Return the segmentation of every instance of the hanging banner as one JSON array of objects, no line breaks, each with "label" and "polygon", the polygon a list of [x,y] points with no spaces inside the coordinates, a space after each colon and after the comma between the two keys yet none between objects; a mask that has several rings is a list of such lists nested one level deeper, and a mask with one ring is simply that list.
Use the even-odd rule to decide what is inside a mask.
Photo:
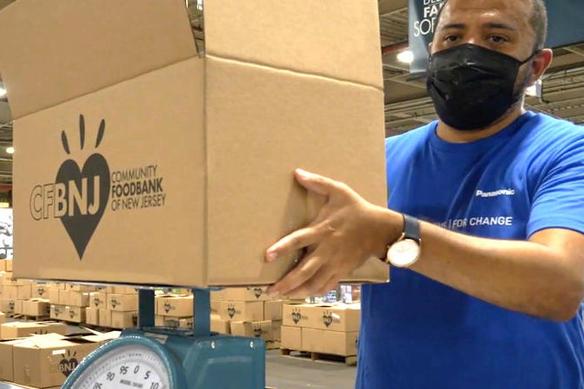
[{"label": "hanging banner", "polygon": [[420,73],[426,71],[428,54],[428,46],[431,42],[433,38],[438,19],[437,18],[440,10],[444,4],[446,0],[409,0],[409,49],[412,51],[414,59],[410,66],[410,73]]}]

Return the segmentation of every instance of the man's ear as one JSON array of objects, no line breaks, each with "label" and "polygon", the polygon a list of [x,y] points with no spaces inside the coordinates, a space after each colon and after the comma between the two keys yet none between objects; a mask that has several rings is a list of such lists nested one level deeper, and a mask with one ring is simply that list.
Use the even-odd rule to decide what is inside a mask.
[{"label": "man's ear", "polygon": [[542,49],[535,57],[532,62],[532,78],[530,81],[530,85],[532,85],[543,76],[543,75],[548,69],[550,67],[553,60],[553,51],[550,49]]}]

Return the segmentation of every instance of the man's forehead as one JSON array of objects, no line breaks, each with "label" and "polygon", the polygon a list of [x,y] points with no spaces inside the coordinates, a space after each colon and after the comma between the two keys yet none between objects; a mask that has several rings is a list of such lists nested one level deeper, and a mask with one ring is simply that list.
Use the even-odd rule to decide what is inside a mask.
[{"label": "man's forehead", "polygon": [[508,23],[513,23],[519,29],[529,26],[529,21],[532,10],[532,0],[449,0],[446,4],[441,17],[440,24],[451,23],[464,23],[467,18],[478,16],[490,16],[501,19]]}]

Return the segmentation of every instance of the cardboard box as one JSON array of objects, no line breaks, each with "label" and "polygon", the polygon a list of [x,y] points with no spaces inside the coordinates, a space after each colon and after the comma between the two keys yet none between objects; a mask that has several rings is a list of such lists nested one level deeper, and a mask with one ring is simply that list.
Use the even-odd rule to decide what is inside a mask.
[{"label": "cardboard box", "polygon": [[7,272],[13,272],[13,260],[8,259],[4,261],[5,265],[5,268]]},{"label": "cardboard box", "polygon": [[190,296],[158,296],[156,299],[156,312],[158,315],[179,317],[193,317],[193,295]]},{"label": "cardboard box", "polygon": [[50,311],[50,318],[56,320],[67,320],[67,307],[62,305],[57,305],[51,304]]},{"label": "cardboard box", "polygon": [[52,285],[54,286],[51,286],[48,292],[48,296],[49,300],[52,304],[58,305],[60,302],[60,295],[61,289],[56,285]]},{"label": "cardboard box", "polygon": [[23,315],[27,316],[38,317],[49,317],[50,313],[50,303],[48,299],[35,298],[27,301],[23,301],[23,305],[22,312],[23,310]]},{"label": "cardboard box", "polygon": [[[269,285],[283,277],[299,254],[294,253],[271,264],[264,262],[265,250],[283,236],[306,225],[318,211],[318,201],[312,201],[293,179],[293,169],[300,167],[344,181],[372,203],[386,206],[384,101],[377,1],[336,0],[335,6],[311,0],[230,2],[217,0],[205,1],[205,53],[197,53],[183,0],[151,1],[146,6],[142,0],[65,2],[17,2],[0,11],[0,63],[14,122],[14,203],[14,246],[19,255],[14,274],[20,277],[156,285],[210,286]],[[388,278],[387,266],[372,258],[346,281],[385,282]],[[84,165],[92,175],[85,178],[86,187],[76,184]],[[156,226],[156,239],[145,239]],[[159,141],[162,127],[165,141]]]},{"label": "cardboard box", "polygon": [[23,300],[14,300],[14,313],[17,314],[23,315]]},{"label": "cardboard box", "polygon": [[107,309],[114,311],[123,312],[136,311],[138,308],[138,296],[135,294],[108,294],[107,299]]},{"label": "cardboard box", "polygon": [[99,309],[98,320],[99,318],[99,326],[108,328],[113,326],[112,325],[112,314],[110,310],[106,309]]},{"label": "cardboard box", "polygon": [[189,329],[193,328],[193,318],[180,318],[179,321],[179,328],[184,329]]},{"label": "cardboard box", "polygon": [[40,334],[57,333],[63,335],[67,333],[67,328],[63,323],[43,322],[12,322],[8,323],[1,324],[1,333],[2,339],[7,340],[21,338],[30,336],[34,334]]},{"label": "cardboard box", "polygon": [[70,322],[77,323],[84,323],[86,320],[85,311],[85,307],[71,306],[67,306],[66,309],[65,316],[65,320]]},{"label": "cardboard box", "polygon": [[283,301],[279,300],[274,301],[265,301],[264,306],[264,320],[281,321],[282,319],[283,305]]},{"label": "cardboard box", "polygon": [[0,272],[5,272],[6,270],[6,263],[5,265],[6,260],[4,259],[0,259]]},{"label": "cardboard box", "polygon": [[218,314],[221,308],[221,301],[215,301],[211,300],[210,305],[210,307],[211,313],[215,313]]},{"label": "cardboard box", "polygon": [[1,310],[0,313],[0,325],[4,323],[5,321],[6,323],[6,319],[5,312],[4,314]]},{"label": "cardboard box", "polygon": [[137,313],[135,312],[111,311],[111,327],[117,329],[134,328],[137,324]]},{"label": "cardboard box", "polygon": [[210,298],[211,302],[218,302],[223,301],[225,300],[224,295],[224,290],[226,289],[212,289],[210,293]]},{"label": "cardboard box", "polygon": [[11,299],[3,299],[1,300],[0,301],[0,311],[8,314],[12,314],[15,313],[16,303],[17,300]]},{"label": "cardboard box", "polygon": [[316,352],[342,356],[355,356],[357,353],[357,346],[358,332],[346,332],[322,330],[307,328],[302,328],[302,351]]},{"label": "cardboard box", "polygon": [[283,325],[291,327],[304,327],[308,326],[311,321],[312,323],[312,316],[315,314],[314,310],[311,310],[312,305],[308,304],[283,304]]},{"label": "cardboard box", "polygon": [[85,309],[86,313],[86,323],[89,324],[93,325],[98,326],[100,325],[99,318],[99,309],[90,307],[89,307]]},{"label": "cardboard box", "polygon": [[263,302],[260,301],[256,302],[225,301],[224,301],[221,304],[220,316],[223,320],[240,321],[263,321]]},{"label": "cardboard box", "polygon": [[334,331],[351,332],[358,332],[360,327],[360,316],[361,312],[359,304],[336,304],[334,305],[314,305],[306,307],[305,311],[310,320],[303,326],[309,328],[322,329]]},{"label": "cardboard box", "polygon": [[269,297],[266,292],[267,287],[246,287],[242,288],[227,288],[223,290],[223,300],[238,301],[265,301],[269,299]]},{"label": "cardboard box", "polygon": [[49,294],[50,286],[47,284],[36,284],[32,286],[32,298],[42,298],[47,299],[49,298]]},{"label": "cardboard box", "polygon": [[71,291],[88,293],[97,291],[97,287],[93,286],[75,284],[69,283],[65,283],[65,289]]},{"label": "cardboard box", "polygon": [[123,286],[108,286],[106,289],[106,293],[111,294],[137,294],[137,289],[133,287]]},{"label": "cardboard box", "polygon": [[302,328],[297,327],[281,326],[281,347],[287,349],[293,350],[302,351]]},{"label": "cardboard box", "polygon": [[261,338],[266,341],[279,341],[281,337],[281,322],[277,321],[268,321],[245,322],[241,321],[235,321],[231,322],[231,334],[236,336]]},{"label": "cardboard box", "polygon": [[68,305],[78,307],[88,307],[89,305],[89,301],[90,295],[88,292],[70,291],[69,294],[68,301]]},{"label": "cardboard box", "polygon": [[14,382],[18,384],[42,388],[62,385],[65,380],[78,365],[81,360],[97,348],[102,343],[89,341],[85,337],[61,339],[38,337],[32,337],[25,341],[17,343],[13,347],[14,369]]},{"label": "cardboard box", "polygon": [[98,309],[106,309],[107,307],[107,293],[105,292],[94,292],[90,293],[90,301],[89,303],[90,307]]},{"label": "cardboard box", "polygon": [[58,294],[59,294],[58,303],[60,305],[69,305],[70,297],[70,296],[72,292],[65,289],[59,289]]},{"label": "cardboard box", "polygon": [[30,284],[28,285],[5,285],[3,288],[3,298],[7,299],[24,300],[32,298],[32,288]]},{"label": "cardboard box", "polygon": [[220,315],[215,314],[211,314],[211,331],[214,332],[222,334],[230,334],[231,332],[230,324],[231,324],[229,320],[223,320]]},{"label": "cardboard box", "polygon": [[4,381],[8,381],[12,382],[14,379],[13,352],[13,346],[18,343],[23,341],[25,339],[15,339],[17,340],[0,341],[0,380]]}]

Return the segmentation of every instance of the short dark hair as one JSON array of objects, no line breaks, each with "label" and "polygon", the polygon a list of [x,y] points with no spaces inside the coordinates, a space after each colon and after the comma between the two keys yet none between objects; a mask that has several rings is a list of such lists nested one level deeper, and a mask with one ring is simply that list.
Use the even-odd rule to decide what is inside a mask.
[{"label": "short dark hair", "polygon": [[[543,0],[531,0],[532,6],[532,14],[530,19],[530,23],[535,33],[535,43],[534,48],[537,50],[544,49],[547,38],[548,28],[548,15],[546,6]],[[437,22],[439,22],[443,10],[448,2],[448,0],[445,0],[438,14],[437,18]]]}]

